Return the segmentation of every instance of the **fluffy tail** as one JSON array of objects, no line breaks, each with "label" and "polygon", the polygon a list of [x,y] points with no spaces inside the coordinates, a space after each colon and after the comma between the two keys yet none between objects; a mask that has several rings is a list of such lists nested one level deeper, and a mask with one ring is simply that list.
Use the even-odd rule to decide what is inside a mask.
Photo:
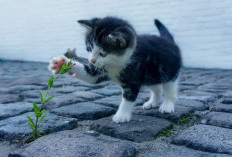
[{"label": "fluffy tail", "polygon": [[164,38],[173,43],[174,43],[174,38],[173,37],[166,27],[157,19],[154,20],[156,26],[157,26],[158,29],[160,33],[160,36]]}]

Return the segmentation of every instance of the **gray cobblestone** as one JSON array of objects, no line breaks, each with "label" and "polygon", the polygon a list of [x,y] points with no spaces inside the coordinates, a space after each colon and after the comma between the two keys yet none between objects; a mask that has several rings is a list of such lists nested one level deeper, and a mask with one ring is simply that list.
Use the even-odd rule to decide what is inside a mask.
[{"label": "gray cobblestone", "polygon": [[105,96],[120,95],[121,94],[121,90],[108,88],[99,88],[101,89],[97,89],[91,90],[92,92],[104,95]]},{"label": "gray cobblestone", "polygon": [[[41,155],[67,156],[72,153],[89,153],[93,156],[116,156],[127,156],[135,156],[135,151],[139,157],[142,152],[148,156],[213,156],[218,157],[231,155],[232,127],[231,121],[232,105],[232,83],[231,70],[209,69],[199,69],[183,68],[180,80],[179,98],[176,103],[176,112],[169,114],[161,114],[157,109],[143,110],[141,105],[149,98],[150,94],[145,88],[141,90],[138,96],[131,122],[123,124],[116,124],[112,122],[112,117],[108,117],[115,113],[121,101],[121,90],[118,85],[107,82],[92,85],[66,76],[59,79],[55,82],[53,87],[49,92],[49,96],[54,96],[56,97],[44,106],[47,110],[48,114],[40,130],[45,130],[46,134],[45,136],[24,147],[17,145],[18,148],[12,147],[9,143],[9,149],[3,149],[2,154],[8,154],[3,150],[11,152],[17,148],[22,149],[15,154],[34,156],[35,150],[40,150]],[[42,63],[24,62],[0,62],[0,96],[0,140],[7,141],[12,143],[13,139],[20,139],[32,134],[30,128],[28,128],[26,115],[30,113],[33,118],[32,106],[31,102],[40,103],[39,90],[44,94],[47,87],[50,74],[47,70],[47,64]],[[185,125],[179,122],[187,120],[190,115],[191,122]],[[170,145],[170,140],[175,144],[165,148],[160,147]],[[93,128],[95,131],[85,131]],[[76,129],[72,131],[67,131],[67,129]],[[76,124],[79,120],[80,127]],[[64,133],[58,132],[65,129]],[[57,134],[47,135],[53,132]],[[197,124],[201,122],[206,125]]]},{"label": "gray cobblestone", "polygon": [[203,120],[207,123],[206,124],[222,127],[228,128],[232,129],[232,114],[228,113],[218,112],[212,112],[208,114],[207,114],[204,118]]},{"label": "gray cobblestone", "polygon": [[199,151],[191,149],[182,146],[178,146],[172,145],[171,146],[164,149],[154,151],[154,152],[149,153],[142,156],[140,157],[231,157],[231,155],[223,154],[216,154],[207,152]]},{"label": "gray cobblestone", "polygon": [[116,156],[119,157],[134,157],[136,154],[136,149],[129,142],[123,141],[105,136],[101,135],[96,137],[89,134],[84,133],[80,133],[74,130],[64,131],[48,135],[37,140],[26,146],[26,148],[20,151],[15,152],[11,153],[10,157],[30,157],[34,156],[47,157],[60,157],[65,156],[74,157],[83,156],[99,157],[103,157],[107,156],[112,157]]},{"label": "gray cobblestone", "polygon": [[217,104],[214,106],[212,106],[211,111],[224,112],[232,113],[232,105],[224,104]]},{"label": "gray cobblestone", "polygon": [[17,102],[21,101],[22,100],[19,95],[13,94],[4,94],[4,96],[1,96],[0,99],[0,104],[10,103]]},{"label": "gray cobblestone", "polygon": [[57,96],[50,101],[48,102],[47,103],[45,106],[46,109],[52,109],[63,106],[77,103],[87,101],[84,99],[76,96],[71,93],[72,94],[68,94]]},{"label": "gray cobblestone", "polygon": [[71,94],[75,97],[77,97],[82,98],[86,100],[90,101],[102,98],[104,97],[100,94],[95,93],[87,91],[78,91]]},{"label": "gray cobblestone", "polygon": [[192,109],[187,107],[179,106],[176,105],[175,108],[175,112],[170,114],[165,114],[167,113],[162,114],[161,111],[160,113],[158,108],[154,109],[146,110],[144,110],[141,106],[135,107],[133,112],[134,114],[150,116],[162,118],[169,120],[176,123],[179,122],[179,121],[181,118],[189,116],[189,114],[193,112],[193,110]]},{"label": "gray cobblestone", "polygon": [[27,112],[34,110],[33,109],[33,107],[31,103],[23,102],[14,102],[16,103],[4,104],[0,104],[0,119],[3,119],[14,116]]},{"label": "gray cobblestone", "polygon": [[[32,135],[32,131],[28,124],[28,120],[26,116],[35,117],[34,114],[34,112],[30,112],[17,116],[5,119],[0,121],[0,138],[13,140],[18,139],[22,139],[29,135]],[[45,133],[49,133],[62,130],[68,130],[77,127],[77,119],[62,117],[49,113],[48,114],[43,121],[40,126],[40,131],[42,131],[42,129]]]},{"label": "gray cobblestone", "polygon": [[90,88],[84,87],[79,87],[67,86],[63,86],[59,88],[53,88],[52,90],[56,92],[57,93],[63,94],[72,93],[78,91],[85,91],[90,90]]},{"label": "gray cobblestone", "polygon": [[230,129],[222,128],[214,126],[204,125],[197,125],[189,128],[180,133],[179,135],[174,138],[173,143],[176,144],[180,145],[184,145],[191,148],[199,150],[212,152],[217,153],[219,153],[232,154],[232,130]]},{"label": "gray cobblestone", "polygon": [[95,121],[93,125],[93,129],[103,134],[122,139],[127,140],[139,142],[150,140],[154,139],[160,133],[165,130],[168,129],[172,128],[172,124],[166,120],[153,117],[145,116],[134,115],[129,123],[117,124],[112,121],[112,117],[105,118]]},{"label": "gray cobblestone", "polygon": [[[113,96],[107,97],[100,99],[99,99],[95,101],[92,102],[96,103],[107,106],[115,108],[118,108],[121,102],[122,98],[122,96],[120,95],[116,96]],[[137,98],[136,103],[135,107],[136,106],[141,105],[147,100],[145,99]]]},{"label": "gray cobblestone", "polygon": [[186,99],[178,99],[176,103],[176,105],[182,106],[189,107],[195,110],[202,111],[206,110],[206,105],[205,107],[204,103],[198,101]]},{"label": "gray cobblestone", "polygon": [[115,113],[116,110],[110,107],[108,107],[96,104],[89,102],[85,102],[87,103],[80,103],[66,106],[58,108],[51,110],[51,112],[62,116],[66,116],[80,119],[85,120],[98,119],[100,118],[109,116]]},{"label": "gray cobblestone", "polygon": [[9,93],[14,94],[20,94],[22,92],[32,90],[36,90],[37,92],[42,89],[44,89],[44,87],[33,85],[18,85],[8,88],[9,92]]}]

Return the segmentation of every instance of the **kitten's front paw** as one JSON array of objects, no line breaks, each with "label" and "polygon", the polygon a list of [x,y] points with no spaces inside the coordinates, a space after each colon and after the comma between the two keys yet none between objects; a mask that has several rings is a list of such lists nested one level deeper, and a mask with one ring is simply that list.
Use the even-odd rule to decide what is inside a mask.
[{"label": "kitten's front paw", "polygon": [[163,113],[173,113],[174,111],[174,103],[169,102],[165,103],[164,101],[163,105],[162,103],[159,109],[160,112]]},{"label": "kitten's front paw", "polygon": [[131,114],[125,113],[118,111],[117,112],[113,117],[113,121],[116,123],[122,123],[129,122],[131,118]]},{"label": "kitten's front paw", "polygon": [[60,57],[55,57],[50,60],[50,63],[48,68],[51,72],[52,70],[52,73],[57,74],[59,73],[63,65],[67,64],[69,60],[64,56],[58,56]]}]

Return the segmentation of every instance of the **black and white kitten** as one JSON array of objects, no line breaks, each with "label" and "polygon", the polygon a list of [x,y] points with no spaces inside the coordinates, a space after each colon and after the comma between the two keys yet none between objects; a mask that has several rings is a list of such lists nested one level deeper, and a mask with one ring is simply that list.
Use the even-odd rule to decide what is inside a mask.
[{"label": "black and white kitten", "polygon": [[[123,96],[122,101],[117,112],[113,117],[113,121],[117,123],[129,122],[130,120],[134,104],[141,87],[144,86],[151,90],[151,97],[143,106],[144,109],[149,109],[157,106],[161,101],[162,91],[164,95],[164,99],[159,109],[161,113],[169,113],[174,112],[174,104],[177,97],[178,87],[178,76],[182,64],[180,51],[172,36],[164,25],[159,21],[155,19],[155,23],[160,33],[160,37],[153,35],[138,35],[130,24],[124,20],[113,17],[107,17],[103,18],[96,18],[89,20],[83,20],[77,21],[87,29],[86,39],[85,40],[88,53],[88,60],[86,59],[72,60],[73,68],[71,72],[75,74],[78,79],[91,83],[99,83],[103,81],[112,80],[121,86],[123,90]],[[50,62],[50,68],[54,73],[58,73],[62,65],[67,63],[69,59],[63,56],[57,58],[53,58]],[[104,66],[104,70],[95,67],[101,67]]]}]

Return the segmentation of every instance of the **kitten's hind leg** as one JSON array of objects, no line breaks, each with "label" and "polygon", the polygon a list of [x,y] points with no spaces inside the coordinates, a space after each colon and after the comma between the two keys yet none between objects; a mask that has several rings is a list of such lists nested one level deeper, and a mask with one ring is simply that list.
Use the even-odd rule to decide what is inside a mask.
[{"label": "kitten's hind leg", "polygon": [[157,107],[161,101],[162,93],[162,85],[152,85],[154,86],[149,86],[146,88],[150,89],[151,96],[150,97],[148,101],[143,104],[143,109],[149,109]]},{"label": "kitten's hind leg", "polygon": [[170,113],[174,112],[174,105],[177,98],[178,92],[178,78],[177,80],[163,84],[164,100],[159,109],[160,112],[163,113]]}]

